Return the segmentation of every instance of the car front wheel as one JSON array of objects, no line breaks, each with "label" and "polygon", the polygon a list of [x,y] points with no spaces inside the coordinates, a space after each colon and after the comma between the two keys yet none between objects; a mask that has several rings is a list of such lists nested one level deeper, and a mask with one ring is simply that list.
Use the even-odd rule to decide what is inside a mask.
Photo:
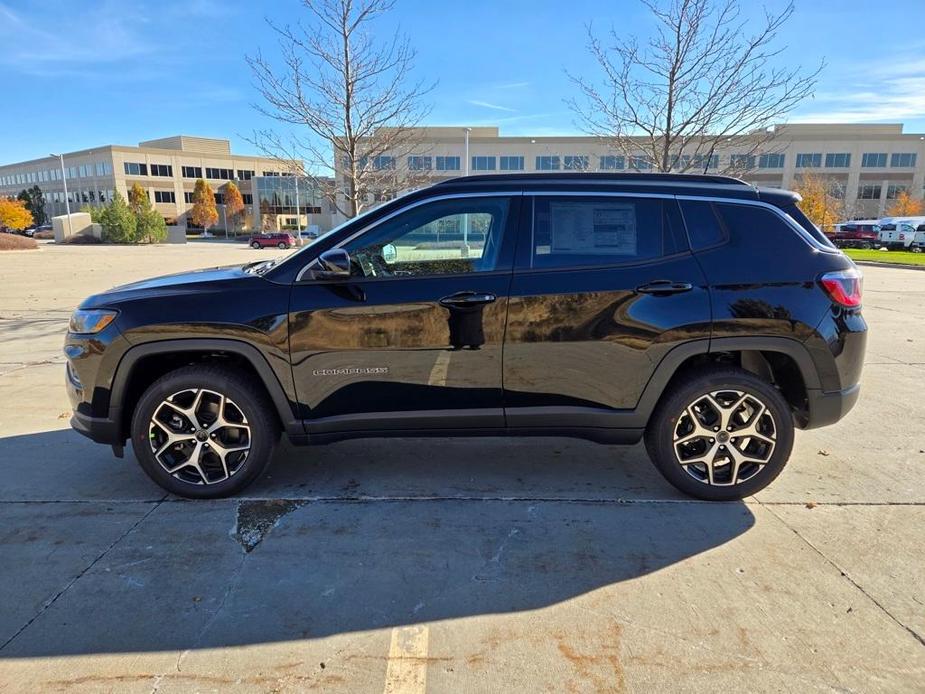
[{"label": "car front wheel", "polygon": [[251,243],[251,247],[255,249],[255,250],[259,250],[261,248],[261,244],[260,243],[255,241],[256,242]]},{"label": "car front wheel", "polygon": [[283,242],[279,242],[277,245],[280,250],[285,249],[289,246],[287,244]]},{"label": "car front wheel", "polygon": [[645,444],[655,466],[670,483],[686,494],[706,500],[733,500],[754,494],[768,485],[779,475],[789,458],[793,443],[794,426],[789,406],[777,389],[748,371],[732,367],[718,367],[698,374],[678,385],[661,400],[646,430]]},{"label": "car front wheel", "polygon": [[279,437],[279,427],[271,404],[259,384],[245,375],[229,368],[204,365],[192,365],[169,373],[157,380],[143,394],[134,412],[131,429],[133,449],[141,466],[151,479],[171,493],[190,498],[216,498],[237,494],[260,476],[267,467]]}]

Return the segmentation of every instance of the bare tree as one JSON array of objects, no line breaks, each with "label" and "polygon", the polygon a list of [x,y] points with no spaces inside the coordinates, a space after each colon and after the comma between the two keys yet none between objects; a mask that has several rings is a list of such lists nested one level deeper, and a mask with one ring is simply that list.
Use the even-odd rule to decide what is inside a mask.
[{"label": "bare tree", "polygon": [[251,141],[263,152],[314,180],[317,187],[341,214],[351,218],[363,210],[370,198],[388,197],[417,183],[422,174],[404,165],[405,157],[415,151],[415,130],[429,111],[422,99],[434,86],[410,79],[416,53],[407,40],[396,33],[390,40],[377,46],[372,37],[371,23],[394,7],[394,0],[302,0],[311,23],[281,26],[267,20],[278,35],[283,65],[278,69],[260,53],[247,59],[264,103],[256,106],[261,113],[291,127],[285,135],[269,130],[256,130]]},{"label": "bare tree", "polygon": [[[813,71],[775,66],[776,59],[786,48],[775,46],[777,35],[795,10],[791,2],[778,14],[766,12],[756,32],[750,34],[748,22],[742,21],[739,0],[641,0],[651,12],[658,29],[641,45],[635,37],[623,38],[612,27],[604,43],[588,24],[588,48],[601,70],[600,81],[569,74],[584,99],[567,101],[587,132],[608,141],[628,158],[631,168],[653,168],[659,171],[684,171],[713,168],[729,171],[749,169],[750,157],[775,136],[771,127],[804,99],[812,95],[822,65]],[[711,158],[718,150],[733,149],[742,156],[724,167],[711,167]]]}]

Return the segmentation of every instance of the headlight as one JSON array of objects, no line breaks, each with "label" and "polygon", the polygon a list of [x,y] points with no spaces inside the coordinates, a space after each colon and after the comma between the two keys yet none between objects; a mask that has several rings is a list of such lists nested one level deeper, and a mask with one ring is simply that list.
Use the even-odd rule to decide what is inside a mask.
[{"label": "headlight", "polygon": [[73,333],[88,334],[94,334],[100,332],[116,318],[118,312],[110,310],[82,310],[78,309],[71,315],[69,326],[69,331]]}]

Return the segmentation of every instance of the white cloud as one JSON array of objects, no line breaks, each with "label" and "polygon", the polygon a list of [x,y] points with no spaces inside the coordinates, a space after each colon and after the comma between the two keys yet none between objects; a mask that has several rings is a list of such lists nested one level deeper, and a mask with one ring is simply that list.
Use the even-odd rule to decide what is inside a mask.
[{"label": "white cloud", "polygon": [[[156,47],[136,33],[123,7],[110,6],[106,3],[93,14],[92,21],[68,23],[66,30],[51,32],[40,27],[40,21],[36,18],[27,18],[23,14],[15,12],[7,5],[0,4],[0,43],[4,48],[0,55],[0,64],[19,68],[26,72],[40,72],[52,65],[60,65],[66,68],[81,64],[117,63],[126,59],[150,53]],[[145,21],[139,17],[139,24]]]},{"label": "white cloud", "polygon": [[844,87],[836,91],[822,91],[816,94],[814,99],[794,112],[792,118],[794,122],[809,123],[899,121],[925,117],[925,60],[918,55],[904,55],[881,56],[879,60],[868,65],[848,66],[847,74],[830,76],[830,81]]},{"label": "white cloud", "polygon": [[517,111],[515,109],[488,102],[479,100],[468,100],[467,103],[476,106],[498,111],[509,112],[513,113]]},{"label": "white cloud", "polygon": [[494,89],[501,90],[522,89],[531,86],[531,82],[525,81],[515,82],[497,84],[493,86]]}]

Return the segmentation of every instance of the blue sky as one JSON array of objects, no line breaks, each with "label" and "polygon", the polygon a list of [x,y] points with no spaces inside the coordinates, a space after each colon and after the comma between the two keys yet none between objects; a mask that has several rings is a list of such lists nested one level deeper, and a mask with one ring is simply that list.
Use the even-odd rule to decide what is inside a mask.
[{"label": "blue sky", "polygon": [[[257,98],[244,57],[260,48],[269,58],[276,54],[275,38],[263,19],[268,14],[279,23],[295,21],[302,13],[299,0],[275,0],[271,3],[230,0],[165,0],[139,4],[110,0],[0,0],[0,71],[4,76],[6,98],[0,106],[0,164],[41,156],[50,151],[70,150],[110,143],[126,144],[179,133],[231,138],[235,151],[254,151],[244,139],[253,129],[270,125],[251,107]],[[594,67],[585,50],[585,23],[592,22],[601,32],[613,25],[622,33],[645,35],[652,25],[646,9],[634,0],[462,0],[458,1],[398,0],[396,8],[375,30],[386,38],[397,26],[412,39],[418,52],[417,71],[421,78],[438,81],[428,122],[435,125],[499,125],[505,135],[581,133],[563,100],[573,92],[564,71],[591,75]],[[797,10],[782,40],[790,47],[782,56],[789,63],[814,67],[824,58],[828,63],[815,94],[790,116],[792,122],[904,122],[907,132],[925,132],[925,2],[918,0],[797,0]],[[783,0],[766,0],[770,9],[781,9]]]}]

